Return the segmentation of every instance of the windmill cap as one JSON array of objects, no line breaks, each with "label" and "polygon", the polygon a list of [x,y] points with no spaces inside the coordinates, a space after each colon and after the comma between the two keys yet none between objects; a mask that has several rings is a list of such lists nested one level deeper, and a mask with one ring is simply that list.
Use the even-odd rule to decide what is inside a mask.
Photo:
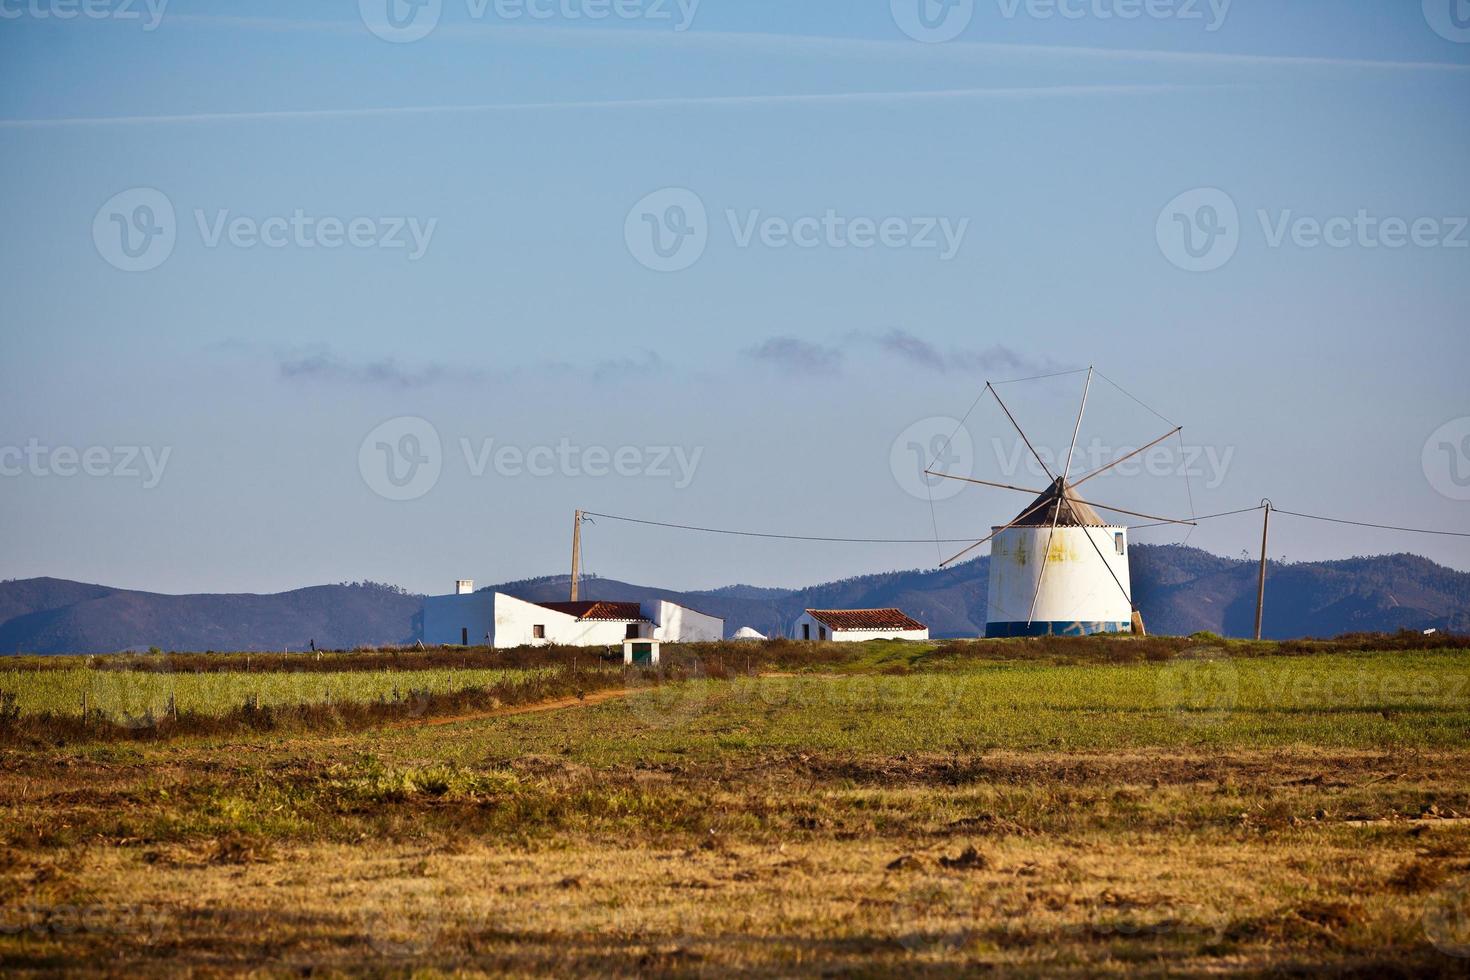
[{"label": "windmill cap", "polygon": [[1103,527],[1112,526],[1102,519],[1093,507],[1079,497],[1074,489],[1059,477],[1029,505],[1021,511],[1021,515],[1012,523],[1016,526]]}]

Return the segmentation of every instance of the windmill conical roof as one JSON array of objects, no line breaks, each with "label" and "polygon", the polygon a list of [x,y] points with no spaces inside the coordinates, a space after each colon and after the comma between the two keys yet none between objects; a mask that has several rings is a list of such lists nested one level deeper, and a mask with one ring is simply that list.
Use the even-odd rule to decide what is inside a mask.
[{"label": "windmill conical roof", "polygon": [[1095,510],[1077,495],[1076,491],[1061,478],[1057,478],[1050,487],[1023,509],[1014,524],[1018,526],[1074,526],[1109,526]]}]

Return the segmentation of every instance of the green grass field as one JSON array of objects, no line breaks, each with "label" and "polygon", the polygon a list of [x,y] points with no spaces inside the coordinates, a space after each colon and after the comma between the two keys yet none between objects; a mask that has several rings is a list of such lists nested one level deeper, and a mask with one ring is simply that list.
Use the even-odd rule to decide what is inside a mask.
[{"label": "green grass field", "polygon": [[534,975],[1030,975],[1465,975],[1470,961],[1470,653],[1460,650],[1302,652],[1219,644],[1153,659],[1123,639],[1112,644],[875,644],[792,663],[758,677],[730,669],[734,650],[680,655],[677,674],[628,673],[624,687],[552,710],[318,730],[226,731],[141,740],[36,737],[0,748],[0,968],[51,973],[106,962],[105,973],[338,972]]},{"label": "green grass field", "polygon": [[266,708],[337,703],[366,703],[380,700],[407,701],[429,695],[526,682],[557,670],[553,667],[530,670],[445,668],[386,672],[351,671],[327,672],[176,673],[168,670],[115,670],[74,667],[33,671],[8,671],[0,675],[0,691],[12,692],[21,715],[79,714],[84,695],[89,709],[121,723],[140,723],[149,717],[164,718],[172,703],[177,711],[216,715],[237,710],[249,700]]}]

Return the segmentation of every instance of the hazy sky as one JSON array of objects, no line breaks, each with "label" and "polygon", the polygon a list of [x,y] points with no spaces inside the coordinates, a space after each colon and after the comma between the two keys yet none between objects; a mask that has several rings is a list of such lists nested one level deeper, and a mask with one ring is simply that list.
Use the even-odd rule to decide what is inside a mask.
[{"label": "hazy sky", "polygon": [[[1462,0],[1031,0],[455,0],[224,4],[185,0],[0,0],[0,262],[0,578],[50,575],[162,591],[265,591],[362,578],[442,593],[461,575],[485,582],[565,571],[573,508],[683,523],[816,535],[917,538],[977,536],[1025,507],[1023,493],[920,482],[917,458],[938,449],[989,379],[1013,379],[1090,365],[1186,430],[1171,457],[1087,484],[1089,496],[1133,510],[1183,516],[1257,504],[1379,522],[1470,530],[1470,179],[1470,6]],[[806,583],[885,569],[932,566],[960,545],[847,545],[706,537],[600,521],[586,532],[590,572],[675,587]],[[1470,543],[1279,518],[1270,552],[1294,560],[1411,550],[1470,569]],[[1028,487],[1043,486],[993,401],[981,400],[943,461],[948,468]],[[1171,428],[1101,379],[1093,386],[1074,474]],[[1043,451],[1066,456],[1082,374],[999,388]],[[1250,515],[1202,524],[1187,540],[1224,555],[1258,547],[1259,523]],[[1182,541],[1182,528],[1137,531],[1136,541]]]}]

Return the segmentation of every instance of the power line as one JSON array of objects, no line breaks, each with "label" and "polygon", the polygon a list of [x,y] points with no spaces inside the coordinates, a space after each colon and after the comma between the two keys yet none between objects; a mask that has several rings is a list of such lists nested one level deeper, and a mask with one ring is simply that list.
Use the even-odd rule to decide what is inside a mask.
[{"label": "power line", "polygon": [[[1232,516],[1264,509],[1264,505],[1257,506],[1208,515],[1196,516],[1192,518],[1195,523],[1222,517]],[[1137,530],[1169,525],[1177,522],[1159,522],[1154,523],[1130,526],[1128,530]]]},{"label": "power line", "polygon": [[[935,544],[935,539],[860,538],[799,535],[724,529],[646,520],[587,511],[586,514],[607,519],[649,526],[725,535],[771,539],[835,543],[890,544]],[[977,538],[967,537],[956,539],[938,539],[938,543],[973,543]]]},{"label": "power line", "polygon": [[1272,506],[1273,512],[1303,518],[1333,523],[1363,527],[1414,533],[1462,537],[1470,537],[1470,532],[1465,532],[1431,529],[1415,528],[1354,521],[1301,513],[1281,509]]},{"label": "power line", "polygon": [[[878,538],[802,535],[717,528],[657,521],[586,511],[587,516],[647,526],[714,534],[769,539],[832,543],[876,544],[931,544],[937,541],[932,538]],[[1274,513],[1333,523],[1395,531],[1461,537],[1470,537],[1470,532],[1406,527],[1341,519],[1286,510],[1272,506]],[[1255,506],[1195,517],[1196,522],[1211,520],[1264,510],[1263,504]],[[1170,525],[1176,522],[1159,522],[1129,526],[1130,531]],[[976,542],[976,537],[937,539],[940,544]]]}]

